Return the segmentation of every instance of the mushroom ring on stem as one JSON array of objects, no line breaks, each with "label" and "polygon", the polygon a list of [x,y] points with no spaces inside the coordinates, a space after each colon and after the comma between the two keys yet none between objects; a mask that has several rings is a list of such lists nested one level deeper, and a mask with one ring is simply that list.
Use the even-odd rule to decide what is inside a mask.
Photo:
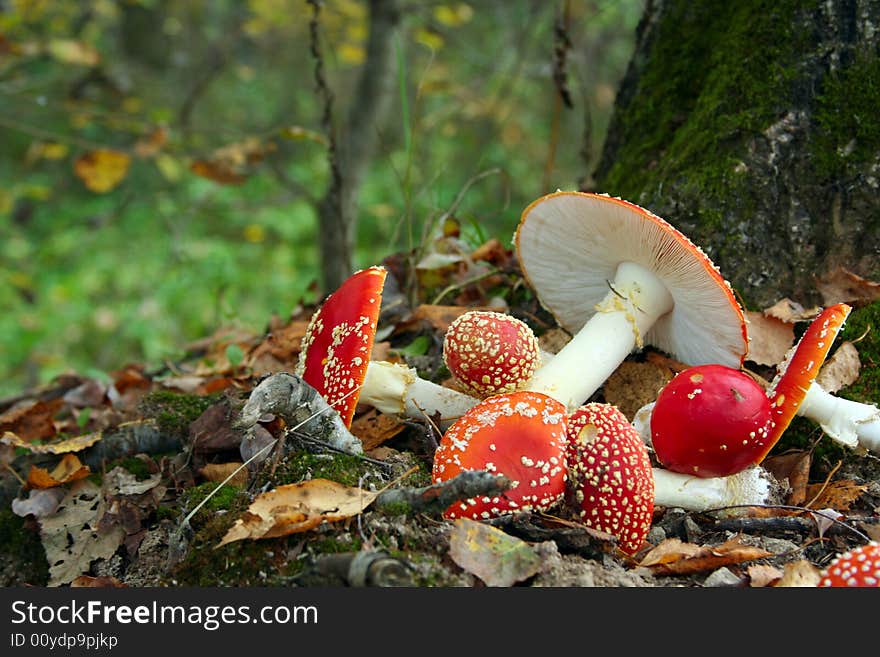
[{"label": "mushroom ring on stem", "polygon": [[548,510],[563,500],[567,478],[566,445],[567,416],[563,405],[549,396],[534,392],[519,391],[489,397],[463,415],[444,434],[434,456],[432,475],[434,483],[446,481],[467,470],[483,470],[505,476],[515,483],[504,494],[469,499],[452,505],[443,513],[446,518],[466,517],[477,520],[489,519],[503,514],[531,510]]},{"label": "mushroom ring on stem", "polygon": [[703,251],[663,219],[630,202],[600,194],[561,191],[538,198],[524,210],[515,235],[515,249],[525,277],[543,305],[574,338],[534,374],[526,388],[554,396],[573,410],[587,400],[633,350],[650,344],[688,364],[720,363],[731,367],[741,367],[748,349],[744,315],[729,285]]},{"label": "mushroom ring on stem", "polygon": [[358,401],[370,405],[385,413],[397,413],[420,419],[440,414],[441,422],[451,422],[479,401],[467,395],[420,378],[415,369],[404,365],[370,359],[378,322],[382,291],[387,273],[386,268],[375,266],[353,273],[338,289],[328,296],[311,318],[302,345],[296,373],[312,386],[338,411],[346,426],[350,427]]},{"label": "mushroom ring on stem", "polygon": [[822,310],[811,322],[795,346],[788,353],[778,368],[777,373],[767,392],[772,405],[776,425],[767,452],[777,442],[796,414],[818,422],[824,432],[834,440],[850,447],[861,446],[870,451],[880,453],[880,410],[876,405],[857,402],[832,395],[823,389],[815,380],[839,331],[851,311],[851,306],[842,303],[832,305]]}]

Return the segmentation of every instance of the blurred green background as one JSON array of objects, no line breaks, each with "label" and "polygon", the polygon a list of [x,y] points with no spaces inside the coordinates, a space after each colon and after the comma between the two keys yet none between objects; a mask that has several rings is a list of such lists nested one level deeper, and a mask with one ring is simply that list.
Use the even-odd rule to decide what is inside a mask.
[{"label": "blurred green background", "polygon": [[[323,68],[339,117],[355,102],[354,86],[365,57],[368,5],[360,0],[325,0],[316,24],[307,0],[4,0],[0,8],[0,399],[68,370],[95,376],[133,362],[157,363],[179,354],[186,344],[228,325],[260,332],[274,312],[284,317],[300,303],[316,301],[317,258],[315,201],[328,184],[328,159],[309,28],[317,27]],[[437,218],[461,195],[456,215],[473,246],[492,236],[508,245],[522,209],[543,192],[582,185],[597,160],[616,91],[630,56],[644,0],[406,2],[397,44],[397,89],[388,121],[378,127],[379,146],[360,191],[356,267],[367,266],[430,237]],[[562,106],[552,73],[561,51],[565,56],[565,81],[573,106]]]}]

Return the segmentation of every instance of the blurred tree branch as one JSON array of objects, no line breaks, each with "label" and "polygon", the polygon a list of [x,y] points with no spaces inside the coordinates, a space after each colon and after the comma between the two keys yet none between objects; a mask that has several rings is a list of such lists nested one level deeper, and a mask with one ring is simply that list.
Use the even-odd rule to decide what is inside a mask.
[{"label": "blurred tree branch", "polygon": [[389,108],[394,79],[394,38],[400,22],[401,12],[398,0],[369,0],[369,32],[366,57],[345,122],[338,129],[334,126],[333,96],[323,75],[323,63],[317,36],[321,0],[309,0],[314,10],[311,33],[316,83],[324,104],[324,126],[328,133],[331,176],[327,189],[317,205],[321,270],[321,290],[326,294],[336,289],[353,270],[352,254],[356,229],[357,199],[358,190],[376,147],[378,127]]}]

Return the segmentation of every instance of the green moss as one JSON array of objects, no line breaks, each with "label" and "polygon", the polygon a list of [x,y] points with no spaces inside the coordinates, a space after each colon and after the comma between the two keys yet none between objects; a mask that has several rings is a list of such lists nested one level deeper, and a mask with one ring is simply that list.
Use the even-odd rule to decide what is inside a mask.
[{"label": "green moss", "polygon": [[24,585],[45,586],[48,580],[48,565],[38,530],[36,525],[16,515],[10,509],[2,509],[0,513],[0,586],[19,586]]},{"label": "green moss", "polygon": [[[356,456],[345,454],[320,454],[304,452],[294,452],[285,457],[271,475],[271,482],[265,481],[275,486],[304,481],[310,479],[328,479],[347,486],[360,486],[364,477],[371,476],[375,478],[375,466],[369,462]],[[261,479],[267,478],[270,473],[261,473]]]},{"label": "green moss", "polygon": [[208,511],[225,511],[234,508],[244,495],[241,488],[227,484],[219,485],[214,482],[206,482],[189,488],[182,494],[183,507],[190,510],[207,499],[202,508]]},{"label": "green moss", "polygon": [[876,109],[880,103],[880,61],[877,57],[860,54],[852,65],[842,69],[839,75],[829,76],[824,89],[819,95],[815,116],[817,128],[811,147],[812,160],[818,174],[823,177],[852,176],[860,166],[875,159],[880,151],[880,118]]},{"label": "green moss", "polygon": [[128,471],[129,473],[134,474],[137,480],[144,480],[150,477],[152,473],[147,461],[143,459],[134,457],[127,457],[113,462],[107,466],[107,471],[111,470],[115,467],[119,466]]},{"label": "green moss", "polygon": [[[642,72],[634,102],[620,115],[620,141],[624,145],[602,181],[605,191],[637,200],[644,191],[658,189],[664,182],[680,184],[696,193],[722,198],[730,195],[730,186],[744,187],[746,177],[735,169],[741,157],[742,133],[758,133],[778,119],[785,98],[789,98],[800,54],[809,46],[809,36],[794,28],[792,17],[798,14],[799,2],[769,2],[757,0],[749,2],[677,3],[656,28],[656,44]],[[720,210],[701,218],[710,223],[724,219]],[[668,33],[687,35],[687,39],[666,37]],[[693,66],[694,62],[705,62],[704,66]]]},{"label": "green moss", "polygon": [[188,433],[190,424],[196,420],[206,409],[219,400],[220,395],[193,395],[161,390],[152,392],[145,396],[140,405],[140,410],[144,417],[155,420],[161,432],[168,435],[184,437]]}]

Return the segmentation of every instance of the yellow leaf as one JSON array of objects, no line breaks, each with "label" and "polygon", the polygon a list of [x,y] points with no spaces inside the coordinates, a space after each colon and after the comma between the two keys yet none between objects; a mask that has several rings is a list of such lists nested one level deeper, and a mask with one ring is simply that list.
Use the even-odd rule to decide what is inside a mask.
[{"label": "yellow leaf", "polygon": [[50,55],[56,59],[64,63],[87,66],[96,66],[100,61],[100,53],[93,47],[85,43],[73,40],[56,39],[49,42],[47,49]]},{"label": "yellow leaf", "polygon": [[458,3],[454,6],[448,5],[439,5],[435,7],[433,12],[435,20],[446,26],[452,27],[456,27],[468,22],[473,18],[473,10],[467,3]]},{"label": "yellow leaf", "polygon": [[349,43],[342,43],[338,49],[338,55],[341,62],[353,65],[359,65],[363,63],[366,57],[366,53],[363,47]]},{"label": "yellow leaf", "polygon": [[265,230],[263,226],[259,224],[250,224],[244,228],[243,233],[245,240],[251,243],[262,243],[265,239]]},{"label": "yellow leaf", "polygon": [[32,465],[28,477],[28,485],[32,488],[52,488],[87,477],[91,473],[89,467],[81,463],[75,454],[67,453],[51,472],[43,468]]},{"label": "yellow leaf", "polygon": [[69,150],[66,144],[55,142],[50,142],[43,144],[39,155],[44,159],[51,160],[60,160],[66,157]]},{"label": "yellow leaf", "polygon": [[164,178],[170,182],[175,182],[180,179],[182,172],[182,167],[179,161],[170,155],[162,153],[155,158],[155,164]]},{"label": "yellow leaf", "polygon": [[123,152],[107,149],[99,149],[85,153],[77,158],[74,164],[75,173],[84,183],[87,188],[97,193],[105,193],[116,187],[127,175],[130,163],[130,157]]},{"label": "yellow leaf", "polygon": [[441,49],[444,44],[444,39],[438,33],[421,28],[416,31],[416,32],[414,37],[417,43],[424,45],[430,49],[435,51]]},{"label": "yellow leaf", "polygon": [[306,531],[326,522],[335,522],[352,517],[364,511],[375,499],[379,493],[343,485],[327,479],[314,479],[303,482],[281,486],[258,496],[243,515],[234,524],[216,547],[239,540],[278,537]]}]

